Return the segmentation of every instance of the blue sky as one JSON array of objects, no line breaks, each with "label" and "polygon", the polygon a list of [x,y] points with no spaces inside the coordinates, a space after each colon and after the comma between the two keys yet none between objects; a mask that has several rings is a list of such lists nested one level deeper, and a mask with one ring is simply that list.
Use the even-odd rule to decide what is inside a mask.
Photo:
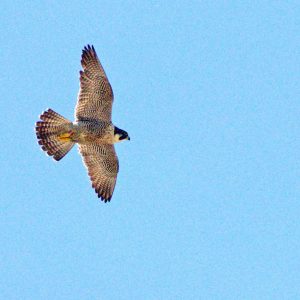
[{"label": "blue sky", "polygon": [[[0,299],[300,299],[300,159],[299,120],[300,68],[299,43],[300,10],[298,1],[74,1],[4,1],[0,12],[1,70],[0,81],[1,140],[0,239]],[[72,120],[78,91],[81,49],[89,43],[95,46],[114,90],[113,122],[130,133],[131,141],[116,146],[120,162],[120,172],[112,201],[108,205],[98,201],[76,148],[57,164],[39,149],[33,129],[40,113],[49,107]]]}]

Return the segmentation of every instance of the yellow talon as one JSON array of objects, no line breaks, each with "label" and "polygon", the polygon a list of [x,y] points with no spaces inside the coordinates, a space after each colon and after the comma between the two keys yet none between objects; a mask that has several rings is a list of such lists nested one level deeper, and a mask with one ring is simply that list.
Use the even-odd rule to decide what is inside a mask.
[{"label": "yellow talon", "polygon": [[66,133],[60,134],[58,137],[58,139],[62,141],[66,141],[66,142],[71,140],[71,135],[72,137],[73,132],[68,132]]}]

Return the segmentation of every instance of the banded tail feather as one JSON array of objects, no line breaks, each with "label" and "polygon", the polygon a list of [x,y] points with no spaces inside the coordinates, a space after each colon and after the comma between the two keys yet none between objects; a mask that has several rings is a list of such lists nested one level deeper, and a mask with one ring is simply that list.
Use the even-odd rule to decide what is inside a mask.
[{"label": "banded tail feather", "polygon": [[63,158],[71,149],[75,143],[71,140],[70,135],[70,131],[72,127],[72,123],[68,120],[62,116],[51,109],[48,109],[40,115],[41,121],[37,121],[35,129],[38,142],[41,147],[47,154],[51,156],[57,161]]}]

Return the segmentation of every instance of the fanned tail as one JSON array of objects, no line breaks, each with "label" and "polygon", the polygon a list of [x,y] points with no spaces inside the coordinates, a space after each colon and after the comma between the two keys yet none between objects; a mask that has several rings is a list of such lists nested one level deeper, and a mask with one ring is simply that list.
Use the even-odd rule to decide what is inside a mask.
[{"label": "fanned tail", "polygon": [[62,116],[51,109],[46,110],[48,111],[43,112],[40,116],[41,121],[36,122],[36,135],[38,139],[38,142],[41,147],[48,155],[52,156],[57,161],[63,158],[71,149],[75,143],[71,140],[72,130],[72,123],[68,120]]}]

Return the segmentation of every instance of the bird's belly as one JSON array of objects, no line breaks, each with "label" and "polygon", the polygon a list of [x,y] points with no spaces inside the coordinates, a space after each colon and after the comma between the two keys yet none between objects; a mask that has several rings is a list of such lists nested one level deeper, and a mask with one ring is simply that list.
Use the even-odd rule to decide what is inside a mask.
[{"label": "bird's belly", "polygon": [[73,140],[78,143],[83,144],[85,144],[93,142],[97,142],[105,144],[109,144],[113,143],[113,131],[110,125],[105,128],[103,128],[104,126],[93,125],[89,124],[79,124],[74,128],[76,129],[74,135]]},{"label": "bird's belly", "polygon": [[113,142],[113,135],[109,132],[100,133],[94,132],[80,132],[76,137],[76,142],[84,144],[94,142],[109,144],[112,144]]},{"label": "bird's belly", "polygon": [[75,140],[77,143],[84,144],[95,142],[99,143],[108,144],[112,144],[113,142],[113,138],[111,135],[111,134],[98,135],[92,134],[79,134],[81,135],[77,136]]}]

